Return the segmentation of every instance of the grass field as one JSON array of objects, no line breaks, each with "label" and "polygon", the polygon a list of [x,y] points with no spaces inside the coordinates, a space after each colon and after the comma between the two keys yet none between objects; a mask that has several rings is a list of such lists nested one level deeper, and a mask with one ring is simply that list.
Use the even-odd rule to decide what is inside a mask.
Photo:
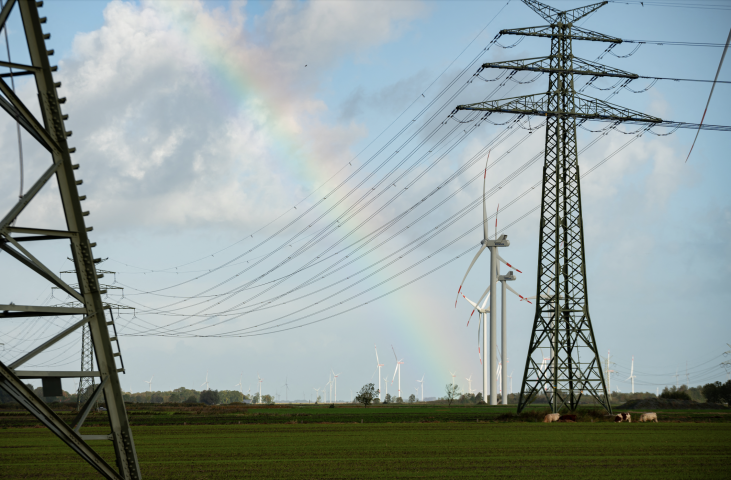
[{"label": "grass field", "polygon": [[[473,423],[327,424],[287,424],[140,426],[133,430],[144,477],[148,479],[286,478],[453,478],[495,476],[525,477],[558,476],[565,478],[729,478],[731,459],[731,424],[689,423],[634,424],[591,423],[559,424],[526,423]],[[0,430],[0,478],[94,478],[96,473],[44,428],[8,428]],[[112,461],[112,447],[104,442],[95,442],[108,461]],[[102,429],[87,429],[87,433],[103,433]]]},{"label": "grass field", "polygon": [[[365,409],[344,405],[337,406],[213,407],[190,407],[137,404],[129,412],[144,478],[151,479],[185,478],[206,479],[241,478],[453,478],[485,476],[534,477],[547,475],[568,478],[729,478],[731,469],[731,413],[726,409],[719,411],[659,411],[660,424],[614,424],[594,409],[580,409],[579,423],[549,424],[538,423],[546,408],[541,406],[517,418],[514,407],[448,407],[416,405],[386,406]],[[96,472],[36,421],[17,408],[0,410],[0,478],[97,478]],[[102,423],[104,414],[95,414],[82,429],[82,434],[108,434],[108,427],[93,427]],[[111,442],[94,441],[93,446],[113,465]]]}]

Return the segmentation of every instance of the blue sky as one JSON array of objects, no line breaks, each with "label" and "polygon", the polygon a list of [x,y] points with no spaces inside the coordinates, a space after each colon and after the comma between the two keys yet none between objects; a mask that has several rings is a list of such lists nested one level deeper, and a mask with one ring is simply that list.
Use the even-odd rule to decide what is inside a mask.
[{"label": "blue sky", "polygon": [[[246,338],[173,338],[130,335],[180,319],[151,312],[180,299],[134,294],[164,288],[164,295],[221,294],[217,283],[244,269],[246,260],[272,253],[268,259],[229,283],[241,285],[286,259],[289,237],[309,216],[232,266],[173,288],[246,252],[261,235],[274,233],[382,147],[504,28],[543,25],[543,20],[520,2],[203,2],[112,3],[85,1],[47,1],[43,10],[64,89],[90,207],[104,269],[113,270],[126,295],[111,300],[137,306],[137,319],[122,316],[123,388],[138,392],[154,374],[154,389],[198,388],[208,371],[211,388],[231,389],[241,373],[254,390],[257,372],[265,378],[264,391],[281,393],[285,377],[297,399],[324,385],[331,369],[340,372],[339,391],[347,393],[374,379],[374,343],[390,377],[395,366],[391,346],[406,362],[401,375],[405,396],[425,374],[425,396],[440,396],[452,370],[460,377],[479,377],[475,322],[465,327],[470,310],[461,303],[455,311],[453,297],[470,253],[405,288],[351,312],[297,330]],[[690,365],[690,384],[726,379],[722,369],[704,370],[721,362],[731,336],[726,308],[731,275],[728,133],[702,131],[690,161],[683,164],[695,132],[683,129],[668,137],[642,136],[582,181],[590,309],[600,352],[610,351],[622,378],[611,382],[627,392],[630,359],[634,356],[638,391],[675,384],[675,370]],[[723,43],[728,36],[729,9],[676,8],[646,4],[608,4],[580,26],[626,39]],[[418,277],[479,242],[476,231],[436,254],[437,249],[481,220],[478,209],[428,243],[352,290],[374,289],[353,301],[348,294],[320,301],[360,304]],[[678,78],[713,79],[722,49],[645,44],[630,58],[603,57],[603,63],[642,75]],[[420,199],[503,129],[485,123],[396,201],[385,206],[386,193],[344,227],[346,232],[383,206],[362,228],[371,232]],[[611,102],[670,120],[697,123],[701,118],[710,84],[662,81],[642,95],[622,90]],[[534,213],[507,230],[512,245],[503,255],[524,272],[513,287],[526,296],[535,294],[538,213]],[[440,223],[479,195],[478,181],[412,228],[331,279],[339,283]],[[512,296],[509,303],[509,349],[514,391],[518,391],[534,310]],[[542,149],[543,130],[512,149],[521,131],[494,150],[493,156],[512,150],[490,172],[497,182]],[[27,349],[46,327],[7,322],[0,331],[5,339],[4,361]],[[481,59],[494,61],[548,55],[548,41],[527,39],[510,50],[494,46]],[[540,179],[540,161],[489,199],[492,212]],[[396,141],[331,199],[364,180],[365,184],[321,221],[331,221],[376,181],[365,176],[400,144]],[[580,157],[584,171],[614,152],[632,137],[614,131]],[[718,85],[705,123],[731,126],[728,109],[731,85]],[[37,281],[30,288],[5,280],[1,290],[16,303],[47,297],[51,290]],[[3,158],[3,209],[17,194],[17,157]],[[67,368],[77,363],[78,339],[73,339],[39,365]],[[506,226],[539,203],[535,191],[499,215]],[[475,80],[452,104],[479,101],[496,85]],[[527,85],[507,84],[494,98],[543,91],[546,77]],[[594,61],[606,44],[576,42],[574,55]],[[337,232],[289,265],[301,265],[346,234]],[[54,222],[50,200],[27,214],[26,221]],[[484,168],[479,161],[435,198],[442,199]],[[2,118],[2,148],[14,148],[14,126]],[[277,314],[295,314],[318,294],[276,310]],[[60,271],[68,268],[64,252],[50,256],[49,266]],[[429,259],[388,283],[377,285],[423,257]],[[467,291],[476,296],[485,288],[475,275]],[[581,2],[553,2],[559,9],[580,6]],[[271,276],[289,275],[295,267],[283,266]],[[621,56],[633,50],[627,43],[613,50]],[[14,53],[19,46],[11,23],[10,42]],[[639,79],[629,85],[637,91],[651,81]],[[588,88],[586,94],[603,98],[610,93]],[[261,313],[254,323],[272,320],[273,314]],[[580,147],[595,137],[581,131]],[[0,258],[0,268],[17,268],[6,258]],[[29,146],[28,161],[42,161]],[[243,319],[227,323],[243,328],[250,325]],[[481,77],[494,78],[499,72],[485,70]],[[727,64],[719,79],[731,80]],[[293,275],[294,286],[310,276]],[[615,83],[604,80],[595,84],[603,88]],[[221,325],[205,331],[226,331]]]}]

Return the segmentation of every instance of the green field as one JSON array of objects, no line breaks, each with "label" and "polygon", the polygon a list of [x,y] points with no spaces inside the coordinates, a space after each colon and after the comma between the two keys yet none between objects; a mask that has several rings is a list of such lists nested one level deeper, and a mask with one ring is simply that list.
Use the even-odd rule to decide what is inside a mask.
[{"label": "green field", "polygon": [[[378,478],[411,477],[448,478],[490,476],[532,477],[560,475],[565,478],[728,478],[731,461],[731,425],[694,423],[637,424],[441,423],[364,424],[213,425],[137,427],[134,431],[139,456],[145,478],[332,478]],[[95,478],[93,470],[70,453],[69,449],[43,428],[0,429],[0,478]],[[103,442],[95,442],[111,461],[111,448]]]},{"label": "green field", "polygon": [[[139,405],[129,411],[144,478],[189,478],[212,479],[256,477],[261,478],[452,478],[488,476],[533,477],[549,475],[567,478],[728,478],[731,464],[731,424],[727,410],[716,412],[680,411],[658,412],[661,424],[617,423],[583,414],[579,423],[545,424],[537,422],[544,410],[515,418],[514,407],[458,407],[404,406],[364,408],[318,406],[253,408],[227,407],[201,407],[171,408]],[[77,457],[51,433],[35,424],[21,410],[0,412],[0,478],[97,478],[95,471]],[[113,454],[110,442],[97,441],[92,444],[112,464]],[[82,434],[108,433],[105,427],[82,427]]]}]

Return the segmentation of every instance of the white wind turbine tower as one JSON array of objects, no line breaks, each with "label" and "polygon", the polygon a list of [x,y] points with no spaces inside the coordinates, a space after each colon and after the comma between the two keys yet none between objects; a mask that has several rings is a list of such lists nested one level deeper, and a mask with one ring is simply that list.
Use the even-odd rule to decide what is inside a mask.
[{"label": "white wind turbine tower", "polygon": [[611,373],[616,373],[615,371],[610,368],[611,364],[610,357],[610,350],[608,350],[607,363],[606,367],[607,379],[607,389],[609,393],[610,397],[611,395]]},{"label": "white wind turbine tower", "polygon": [[634,391],[634,381],[636,377],[635,375],[634,377],[633,371],[634,357],[632,356],[631,370],[631,374],[628,378],[627,380],[631,380],[632,385],[631,392],[632,394],[636,393]]},{"label": "white wind turbine tower", "polygon": [[[500,264],[498,261],[497,266],[497,279],[501,284],[501,345],[502,365],[506,367],[508,362],[507,345],[507,298],[506,291],[508,290],[518,296],[522,301],[525,300],[529,303],[532,303],[517,292],[507,284],[507,282],[517,280],[512,270],[506,275],[500,275]],[[502,375],[501,387],[502,399],[502,404],[507,406],[507,396],[503,393],[507,391],[507,375]],[[503,259],[498,254],[498,259],[510,267],[514,268]],[[496,218],[495,231],[497,235],[497,213]],[[520,273],[523,273],[516,268],[515,270]]]},{"label": "white wind turbine tower", "polygon": [[150,380],[151,381],[144,381],[144,382],[149,384],[149,391],[152,392],[152,381],[154,377],[153,375]]},{"label": "white wind turbine tower", "polygon": [[201,385],[201,386],[205,385],[206,387],[205,391],[206,390],[209,390],[208,376],[208,372],[207,371],[205,380]]},{"label": "white wind turbine tower", "polygon": [[[420,384],[421,390],[421,400],[423,403],[424,399],[423,392],[424,379],[424,375],[423,375],[421,380],[417,380],[421,385]],[[418,394],[418,390],[417,388],[417,392]]]},{"label": "white wind turbine tower", "polygon": [[336,374],[335,375],[334,370],[331,369],[333,377],[334,377],[333,383],[334,387],[334,403],[338,402],[337,401],[337,379],[340,374]]},{"label": "white wind turbine tower", "polygon": [[243,399],[243,391],[242,378],[243,374],[241,374],[239,383],[233,386],[239,386],[240,388],[241,394]]},{"label": "white wind turbine tower", "polygon": [[470,394],[474,393],[473,392],[471,385],[471,379],[472,375],[471,374],[469,378],[465,378],[468,382],[468,393]]},{"label": "white wind turbine tower", "polygon": [[285,377],[285,384],[281,386],[284,386],[285,388],[285,401],[289,402],[288,401],[288,391],[289,389],[287,381],[287,377]]},{"label": "white wind turbine tower", "polygon": [[454,387],[456,375],[456,371],[455,373],[450,372],[450,374],[452,377],[452,387]]},{"label": "white wind turbine tower", "polygon": [[378,388],[379,394],[379,401],[382,401],[380,388],[380,384],[381,376],[380,378],[381,372],[381,367],[386,365],[384,364],[380,364],[380,362],[377,353],[377,346],[374,345],[375,350],[377,359],[378,374],[379,382]]},{"label": "white wind turbine tower", "polygon": [[510,394],[514,393],[513,392],[512,376],[513,372],[511,370],[511,374],[509,375],[510,381]]},{"label": "white wind turbine tower", "polygon": [[385,400],[385,395],[388,395],[387,390],[388,381],[387,383],[387,377],[384,377],[384,398]]},{"label": "white wind turbine tower", "polygon": [[[497,404],[497,389],[494,365],[497,366],[497,339],[496,310],[497,262],[499,257],[497,251],[498,247],[507,247],[511,244],[507,239],[507,235],[503,235],[493,240],[489,240],[486,209],[486,179],[487,163],[489,160],[489,152],[487,157],[483,182],[483,238],[480,248],[476,254],[467,270],[458,290],[457,300],[464,282],[473,266],[483,251],[487,248],[490,252],[489,283],[489,294],[490,305],[486,312],[490,313],[490,363],[490,383],[489,402],[491,406]],[[487,385],[487,371],[483,366],[483,397],[485,397]],[[483,351],[487,351],[487,323],[483,332]],[[485,363],[487,363],[487,357]]]},{"label": "white wind turbine tower", "polygon": [[325,384],[329,386],[329,402],[332,403],[333,395],[333,380],[331,376],[329,374],[329,380],[327,384]]},{"label": "white wind turbine tower", "polygon": [[257,374],[259,386],[259,402],[261,405],[262,401],[262,385],[263,379]]},{"label": "white wind turbine tower", "polygon": [[403,359],[399,360],[395,352],[395,350],[392,345],[392,349],[397,362],[396,368],[392,382],[392,384],[396,377],[396,373],[398,373],[399,382],[398,383],[398,397],[396,398],[401,398],[400,380],[401,372],[401,365],[404,364]]}]

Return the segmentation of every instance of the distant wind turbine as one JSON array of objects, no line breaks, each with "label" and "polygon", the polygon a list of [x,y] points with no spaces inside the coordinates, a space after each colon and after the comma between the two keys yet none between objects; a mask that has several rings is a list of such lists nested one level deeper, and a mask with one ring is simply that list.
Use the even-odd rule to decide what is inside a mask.
[{"label": "distant wind turbine", "polygon": [[152,392],[152,381],[154,377],[153,375],[150,380],[151,381],[146,381],[144,382],[149,384],[149,391]]},{"label": "distant wind turbine", "polygon": [[201,386],[205,385],[206,386],[205,390],[209,390],[208,373],[207,371],[205,380],[201,385]]},{"label": "distant wind turbine", "polygon": [[403,359],[399,360],[395,352],[395,350],[392,345],[392,349],[397,363],[395,372],[394,373],[394,377],[392,380],[392,384],[396,377],[397,372],[398,374],[399,381],[398,384],[398,398],[401,398],[400,380],[401,376],[401,365],[404,364]]}]

